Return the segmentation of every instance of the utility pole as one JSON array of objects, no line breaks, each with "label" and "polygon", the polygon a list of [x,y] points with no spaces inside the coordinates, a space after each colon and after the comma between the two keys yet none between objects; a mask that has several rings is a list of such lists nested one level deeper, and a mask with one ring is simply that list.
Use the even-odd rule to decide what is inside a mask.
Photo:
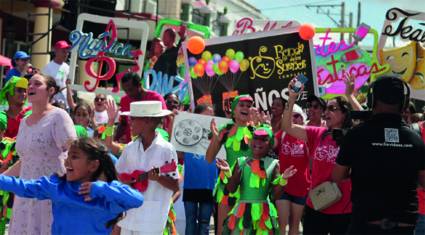
[{"label": "utility pole", "polygon": [[357,14],[357,27],[360,25],[361,21],[361,3],[362,2],[358,1]]},{"label": "utility pole", "polygon": [[[319,14],[323,14],[327,16],[335,23],[337,27],[345,27],[345,2],[341,2],[341,4],[309,4],[305,5],[307,9],[314,8],[316,8],[316,13]],[[340,14],[331,11],[330,9],[334,9],[336,8],[340,8]],[[332,17],[336,15],[340,15],[340,19],[338,20]],[[341,40],[342,40],[344,36],[342,33],[341,36]]]}]

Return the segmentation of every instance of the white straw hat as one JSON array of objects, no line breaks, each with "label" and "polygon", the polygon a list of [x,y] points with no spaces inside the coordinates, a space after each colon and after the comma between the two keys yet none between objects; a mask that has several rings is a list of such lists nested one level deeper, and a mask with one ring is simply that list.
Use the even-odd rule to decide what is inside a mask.
[{"label": "white straw hat", "polygon": [[137,101],[139,102],[134,102],[130,103],[130,112],[122,112],[121,115],[135,117],[162,117],[170,115],[172,113],[171,111],[162,109],[162,103],[159,101]]}]

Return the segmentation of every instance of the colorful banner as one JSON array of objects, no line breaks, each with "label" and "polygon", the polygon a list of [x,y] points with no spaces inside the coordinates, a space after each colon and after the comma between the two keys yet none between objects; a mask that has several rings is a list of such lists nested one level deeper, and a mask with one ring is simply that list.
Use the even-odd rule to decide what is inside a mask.
[{"label": "colorful banner", "polygon": [[[118,85],[111,90],[116,94],[120,92],[120,81],[124,74],[128,72],[135,72],[141,74],[144,57],[144,53],[148,36],[148,27],[147,23],[138,21],[119,18],[111,18],[83,13],[78,16],[77,23],[77,29],[70,33],[69,39],[72,44],[72,49],[77,53],[71,53],[70,64],[70,78],[73,84],[74,84],[77,59],[87,60],[83,68],[85,72],[90,78],[84,81],[82,87],[78,85],[73,85],[73,89],[91,92],[98,91],[98,86],[101,81],[107,81],[114,77]],[[120,27],[126,27],[132,30],[136,29],[142,31],[142,36],[139,48],[133,48],[132,44],[119,42],[117,28]],[[92,32],[82,32],[84,22],[91,22],[101,24],[105,24],[105,31],[95,38]],[[131,67],[123,71],[117,71],[117,64],[114,58],[121,58],[132,59],[134,63]],[[108,93],[106,90],[101,93]]]},{"label": "colorful banner", "polygon": [[301,40],[298,31],[298,27],[288,28],[285,32],[277,31],[254,33],[241,36],[235,36],[216,38],[207,41],[204,51],[197,55],[192,54],[187,50],[185,50],[186,65],[190,75],[193,94],[192,101],[197,104],[202,103],[216,104],[216,114],[224,117],[224,112],[229,110],[232,99],[239,94],[249,94],[254,98],[255,106],[269,112],[273,99],[280,97],[287,98],[287,87],[290,80],[299,74],[303,74],[309,78],[304,91],[300,98],[302,102],[309,93],[315,93],[315,69],[312,42]]},{"label": "colorful banner", "polygon": [[[390,68],[387,74],[397,76],[409,84],[411,91],[411,97],[420,100],[425,100],[425,27],[425,13],[423,12],[408,11],[397,8],[393,8],[387,11],[386,16],[379,43],[379,58],[381,62],[389,64]],[[394,40],[406,42],[405,45],[391,48],[387,48],[386,42],[389,36]]]},{"label": "colorful banner", "polygon": [[[367,93],[369,81],[388,70],[388,65],[380,65],[377,58],[377,32],[366,25],[361,25],[358,29],[350,28],[317,28],[315,38],[315,48],[317,72],[317,78],[319,94],[323,99],[328,99],[345,94],[345,74],[347,73],[354,76],[355,90],[358,90],[358,100],[364,101]],[[374,42],[371,54],[361,48],[357,43],[371,33],[374,37]],[[339,37],[341,33],[353,33],[353,38],[352,42],[347,42]],[[337,33],[338,38],[332,38],[330,33]]]}]

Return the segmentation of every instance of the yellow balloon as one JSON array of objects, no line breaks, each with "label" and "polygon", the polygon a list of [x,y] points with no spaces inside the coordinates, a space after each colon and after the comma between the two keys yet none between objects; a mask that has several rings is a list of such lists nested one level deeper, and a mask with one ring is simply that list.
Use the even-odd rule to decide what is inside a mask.
[{"label": "yellow balloon", "polygon": [[243,73],[244,72],[249,68],[249,61],[247,59],[243,59],[240,63],[240,69]]}]

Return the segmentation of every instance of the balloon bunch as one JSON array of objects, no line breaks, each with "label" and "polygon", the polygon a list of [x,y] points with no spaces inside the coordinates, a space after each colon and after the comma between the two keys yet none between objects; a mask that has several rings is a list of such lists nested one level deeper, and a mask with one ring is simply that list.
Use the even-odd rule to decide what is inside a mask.
[{"label": "balloon bunch", "polygon": [[235,52],[235,50],[230,48],[226,50],[224,57],[217,53],[212,54],[210,51],[204,51],[201,56],[201,58],[197,60],[195,57],[190,57],[188,63],[189,61],[190,74],[192,79],[202,78],[205,74],[210,78],[216,75],[220,76],[229,72],[229,71],[234,74],[239,71],[244,72],[248,69],[249,65],[249,61],[243,57],[245,57],[244,52],[240,51]]}]

